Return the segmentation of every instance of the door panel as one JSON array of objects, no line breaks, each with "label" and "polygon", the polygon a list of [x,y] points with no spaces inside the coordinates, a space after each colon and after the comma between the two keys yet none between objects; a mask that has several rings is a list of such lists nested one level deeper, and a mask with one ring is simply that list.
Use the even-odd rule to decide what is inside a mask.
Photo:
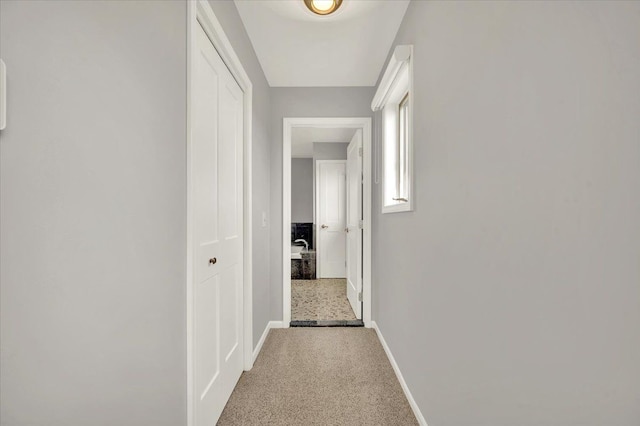
[{"label": "door panel", "polygon": [[[196,381],[197,395],[205,395],[208,385],[219,375],[219,364],[217,359],[208,355],[218,351],[218,340],[214,332],[200,335],[199,343],[196,353],[196,362],[200,367],[199,375],[196,376]],[[215,276],[202,283],[199,283],[197,292],[199,296],[196,300],[196,323],[203,324],[209,324],[216,330],[218,326],[217,322],[219,305],[218,288],[218,277]]]},{"label": "door panel", "polygon": [[[233,302],[221,307],[221,324],[234,324],[238,313],[237,310],[238,286],[222,285],[220,288],[220,300]],[[238,329],[235,327],[223,327],[220,329],[221,341],[221,355],[226,362],[234,353],[238,345]],[[220,281],[223,283],[232,283],[236,281],[237,270],[233,267],[227,269],[220,274]]]},{"label": "door panel", "polygon": [[346,257],[347,297],[354,312],[357,318],[362,318],[362,302],[358,300],[358,295],[362,290],[362,230],[359,223],[362,219],[362,158],[360,154],[362,146],[362,131],[358,130],[354,136],[348,147],[347,154],[347,249]]},{"label": "door panel", "polygon": [[346,174],[344,161],[317,161],[318,177],[319,211],[318,220],[319,246],[320,250],[319,257],[320,269],[319,278],[345,278],[346,241],[345,237],[346,215]]},{"label": "door panel", "polygon": [[202,29],[198,27],[198,45],[194,83],[194,112],[192,158],[195,281],[193,294],[194,300],[194,372],[195,426],[214,425],[219,417],[242,372],[242,320],[243,316],[242,285],[242,215],[243,211],[242,180],[243,103],[241,90]]},{"label": "door panel", "polygon": [[[238,217],[238,195],[243,189],[238,187],[237,147],[238,137],[238,125],[242,118],[238,113],[242,111],[242,93],[235,92],[233,87],[226,83],[220,92],[220,113],[219,134],[220,140],[219,149],[220,155],[224,160],[219,163],[219,178],[225,184],[220,186],[220,204],[226,208],[220,210],[220,225],[224,232],[224,238],[236,238],[240,232]],[[234,81],[235,89],[239,89]]]},{"label": "door panel", "polygon": [[218,268],[209,266],[207,262],[210,258],[219,257],[219,241],[217,216],[209,212],[218,212],[218,176],[216,167],[218,160],[217,140],[218,118],[218,87],[219,71],[215,62],[201,51],[199,52],[197,84],[201,95],[195,97],[195,125],[193,131],[194,143],[192,149],[194,176],[194,228],[199,246],[196,268],[196,282],[202,282],[218,272]]}]

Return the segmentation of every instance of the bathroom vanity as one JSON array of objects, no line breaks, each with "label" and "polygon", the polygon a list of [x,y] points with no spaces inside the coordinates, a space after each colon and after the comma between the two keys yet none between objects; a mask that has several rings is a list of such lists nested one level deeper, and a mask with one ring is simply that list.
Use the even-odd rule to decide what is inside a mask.
[{"label": "bathroom vanity", "polygon": [[316,250],[303,250],[299,253],[301,258],[291,258],[291,278],[295,279],[312,280],[316,279]]},{"label": "bathroom vanity", "polygon": [[316,252],[313,243],[313,223],[291,223],[291,279],[302,279],[309,280],[316,279]]}]

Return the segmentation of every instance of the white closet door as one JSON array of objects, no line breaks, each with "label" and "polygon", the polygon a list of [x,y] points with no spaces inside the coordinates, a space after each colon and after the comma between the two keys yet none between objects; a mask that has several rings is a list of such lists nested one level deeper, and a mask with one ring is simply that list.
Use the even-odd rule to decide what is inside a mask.
[{"label": "white closet door", "polygon": [[243,199],[242,195],[243,93],[201,27],[198,26],[198,48],[196,52],[195,102],[192,155],[192,172],[194,211],[194,307],[194,371],[195,425],[200,426],[214,426],[243,370],[242,360],[243,276]]}]

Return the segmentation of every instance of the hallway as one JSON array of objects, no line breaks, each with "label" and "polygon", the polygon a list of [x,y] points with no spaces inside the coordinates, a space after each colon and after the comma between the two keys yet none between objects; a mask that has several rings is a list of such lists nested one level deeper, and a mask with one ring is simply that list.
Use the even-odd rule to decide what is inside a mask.
[{"label": "hallway", "polygon": [[543,1],[385,0],[0,0],[0,426],[205,426],[220,425],[640,426],[640,0]]},{"label": "hallway", "polygon": [[221,416],[218,425],[405,425],[414,425],[418,424],[374,330],[363,328],[291,328],[271,330],[252,370],[243,373]]}]

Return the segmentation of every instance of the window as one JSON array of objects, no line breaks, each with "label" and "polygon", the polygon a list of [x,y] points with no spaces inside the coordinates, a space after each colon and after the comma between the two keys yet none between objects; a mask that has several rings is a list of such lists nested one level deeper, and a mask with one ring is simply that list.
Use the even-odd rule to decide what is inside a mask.
[{"label": "window", "polygon": [[412,211],[412,113],[411,72],[411,46],[397,46],[384,74],[372,105],[373,111],[382,110],[382,153],[383,157],[382,166],[382,213]]},{"label": "window", "polygon": [[409,94],[407,93],[401,101],[398,107],[398,130],[397,153],[398,162],[397,166],[396,187],[397,201],[406,202],[408,201],[407,185],[409,180],[408,177],[408,144],[409,122],[408,118],[409,114]]}]

